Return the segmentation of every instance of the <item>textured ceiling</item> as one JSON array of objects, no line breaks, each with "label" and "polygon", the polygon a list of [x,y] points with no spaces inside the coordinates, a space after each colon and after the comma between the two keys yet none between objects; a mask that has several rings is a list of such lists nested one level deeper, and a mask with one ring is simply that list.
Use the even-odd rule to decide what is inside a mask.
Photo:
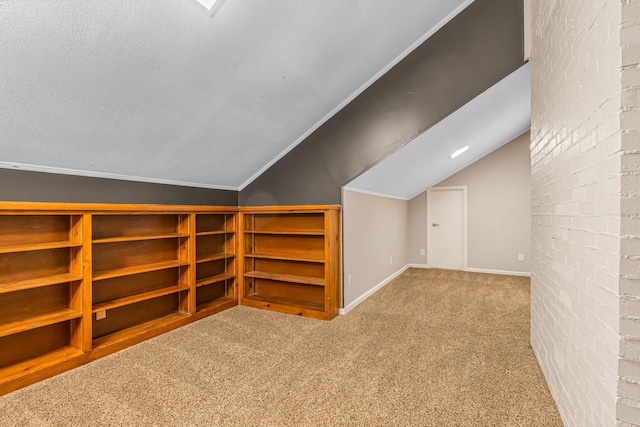
[{"label": "textured ceiling", "polygon": [[40,1],[0,0],[0,167],[8,167],[219,188],[241,188],[358,93],[429,34],[471,2],[471,0],[278,0],[228,0],[212,19],[192,0]]},{"label": "textured ceiling", "polygon": [[[531,104],[530,84],[531,78],[530,65],[527,63],[495,85],[484,92],[400,149],[349,183],[346,189],[404,199],[409,199],[450,176],[529,130],[530,126]],[[470,149],[454,159],[449,158],[450,154],[468,144]]]}]

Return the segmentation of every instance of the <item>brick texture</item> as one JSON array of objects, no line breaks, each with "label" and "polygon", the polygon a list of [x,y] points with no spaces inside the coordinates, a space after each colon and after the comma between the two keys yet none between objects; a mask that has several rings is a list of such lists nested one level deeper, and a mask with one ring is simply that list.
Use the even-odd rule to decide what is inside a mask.
[{"label": "brick texture", "polygon": [[640,0],[631,1],[622,1],[621,24],[621,151],[621,213],[620,224],[621,230],[620,303],[620,331],[621,335],[617,415],[620,425],[640,425],[640,122],[638,118],[640,114]]},{"label": "brick texture", "polygon": [[[628,283],[621,280],[636,260],[626,256],[625,247],[638,249],[636,240],[623,238],[623,228],[635,226],[628,221],[626,204],[634,205],[633,196],[625,192],[627,184],[632,188],[632,180],[623,169],[624,164],[637,172],[638,159],[634,157],[622,123],[640,124],[640,109],[622,110],[623,102],[638,102],[640,91],[622,91],[622,38],[638,39],[638,28],[621,31],[623,1],[603,0],[584,2],[560,0],[532,0],[532,126],[531,135],[532,181],[532,264],[531,343],[566,426],[596,426],[635,425],[639,408],[630,404],[637,391],[631,380],[629,387],[622,388],[619,378],[622,327],[634,329],[633,316],[623,317],[626,309],[621,296],[623,286],[638,290],[631,275]],[[632,378],[638,373],[631,357],[624,368]],[[640,58],[640,44],[629,48],[629,57]],[[627,76],[632,84],[640,83],[640,73]],[[630,294],[629,304],[636,302]],[[633,344],[628,351],[634,353]]]}]

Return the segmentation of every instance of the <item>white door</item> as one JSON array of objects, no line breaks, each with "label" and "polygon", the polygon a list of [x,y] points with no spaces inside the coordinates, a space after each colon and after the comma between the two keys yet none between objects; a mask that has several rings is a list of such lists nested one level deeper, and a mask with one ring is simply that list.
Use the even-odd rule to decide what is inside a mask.
[{"label": "white door", "polygon": [[428,190],[427,197],[427,216],[428,262],[431,267],[438,268],[462,270],[466,268],[466,187],[436,187]]}]

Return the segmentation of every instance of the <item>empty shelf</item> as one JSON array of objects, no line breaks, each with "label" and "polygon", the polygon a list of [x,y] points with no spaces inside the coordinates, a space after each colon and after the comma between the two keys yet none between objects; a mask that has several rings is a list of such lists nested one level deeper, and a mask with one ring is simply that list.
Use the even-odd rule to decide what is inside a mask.
[{"label": "empty shelf", "polygon": [[324,286],[325,282],[323,278],[310,277],[306,276],[301,276],[285,274],[273,273],[258,271],[251,271],[246,273],[245,272],[245,277],[264,279],[278,281],[295,283],[311,285],[318,286]]}]

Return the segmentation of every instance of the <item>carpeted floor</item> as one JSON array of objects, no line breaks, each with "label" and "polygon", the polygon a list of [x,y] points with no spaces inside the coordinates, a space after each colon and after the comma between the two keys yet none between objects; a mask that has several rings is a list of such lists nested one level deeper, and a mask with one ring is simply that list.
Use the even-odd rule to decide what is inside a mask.
[{"label": "carpeted floor", "polygon": [[0,398],[0,426],[408,426],[562,426],[560,418],[529,344],[529,279],[439,270],[410,269],[345,316],[326,322],[243,307],[236,307],[92,363]]}]

